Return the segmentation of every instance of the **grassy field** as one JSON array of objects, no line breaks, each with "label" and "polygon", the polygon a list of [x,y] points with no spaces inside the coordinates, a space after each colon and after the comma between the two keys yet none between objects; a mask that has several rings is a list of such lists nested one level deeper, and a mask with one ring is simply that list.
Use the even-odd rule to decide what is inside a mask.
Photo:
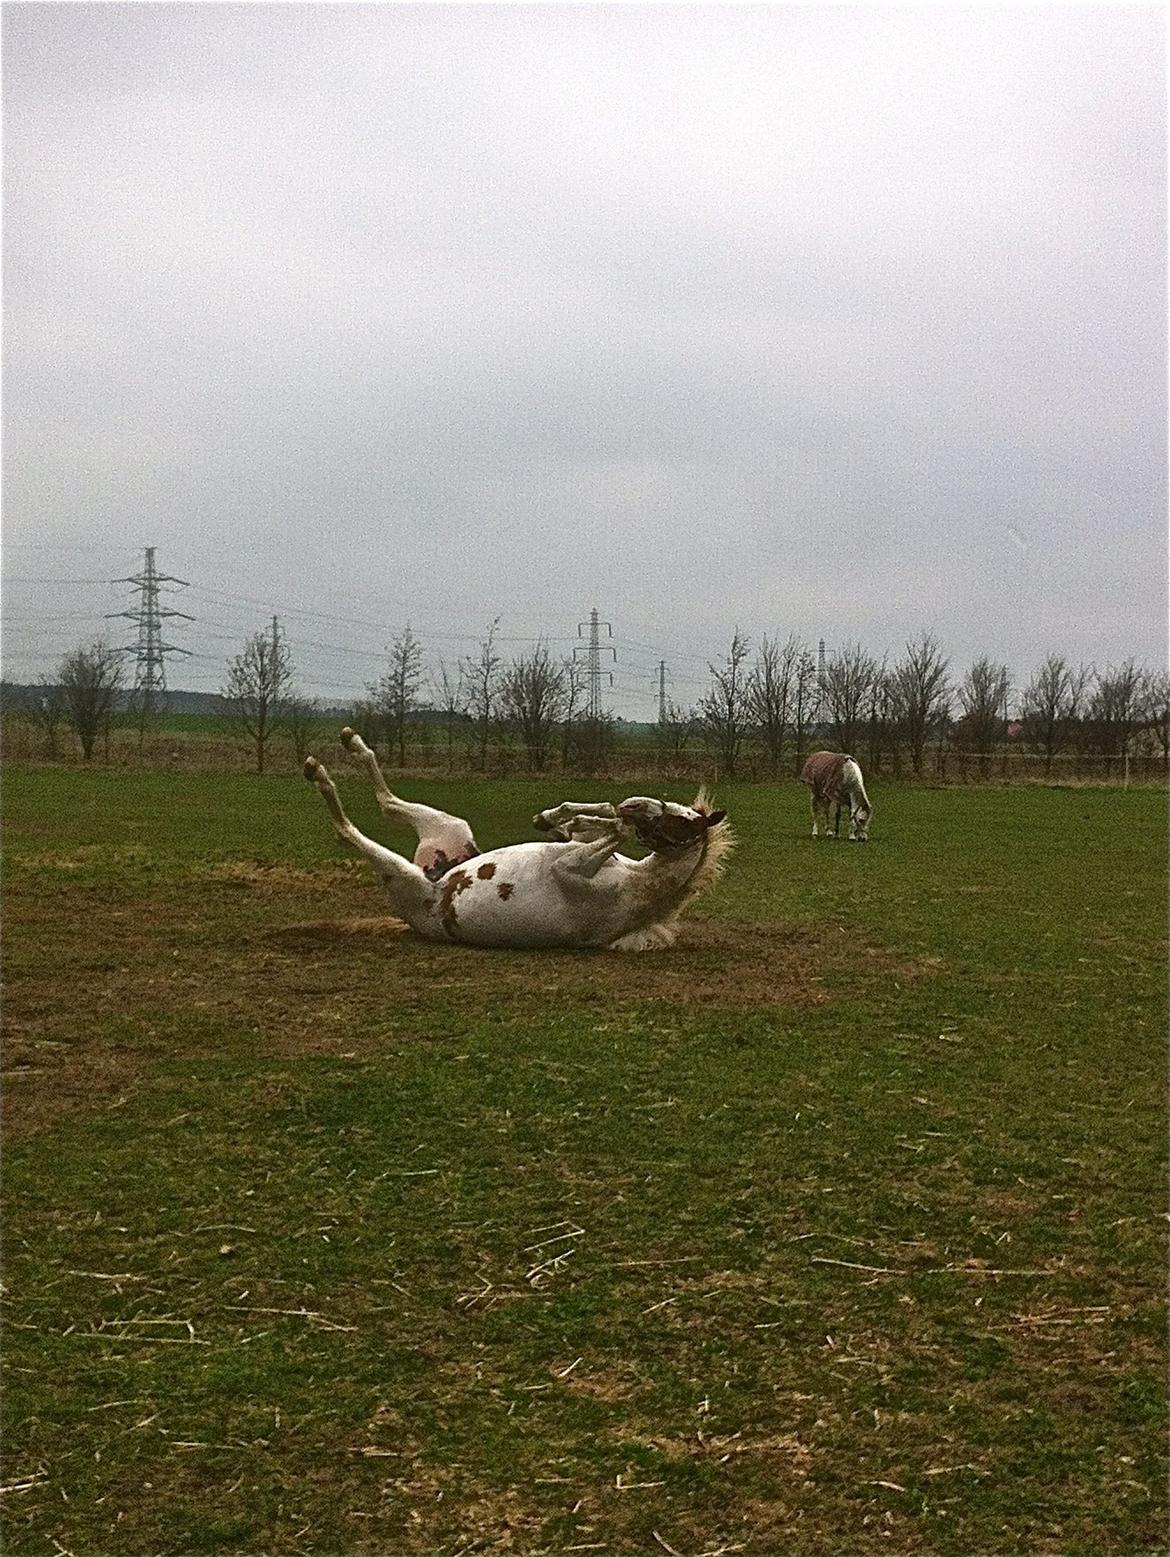
[{"label": "grassy field", "polygon": [[[808,839],[802,789],[747,786],[723,792],[741,839],[729,871],[674,951],[638,957],[474,952],[393,933],[371,878],[336,846],[318,799],[298,779],[8,768],[6,783],[5,1543],[15,1554],[328,1553],[1118,1553],[1165,1549],[1166,797],[1105,790],[881,791],[867,848]],[[565,796],[518,782],[430,788],[425,798],[468,813],[484,847],[528,836],[531,811]],[[353,819],[383,836],[368,790],[340,774]]]}]

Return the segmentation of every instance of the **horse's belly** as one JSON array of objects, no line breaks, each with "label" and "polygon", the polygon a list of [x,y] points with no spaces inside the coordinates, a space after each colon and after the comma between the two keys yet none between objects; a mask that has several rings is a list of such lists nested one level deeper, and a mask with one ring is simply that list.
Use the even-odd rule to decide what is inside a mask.
[{"label": "horse's belly", "polygon": [[592,891],[567,893],[550,866],[549,850],[557,850],[567,845],[537,843],[495,850],[449,872],[440,882],[436,914],[446,939],[466,944],[499,947],[545,947],[605,945],[613,937],[607,876],[609,866],[592,879]]}]

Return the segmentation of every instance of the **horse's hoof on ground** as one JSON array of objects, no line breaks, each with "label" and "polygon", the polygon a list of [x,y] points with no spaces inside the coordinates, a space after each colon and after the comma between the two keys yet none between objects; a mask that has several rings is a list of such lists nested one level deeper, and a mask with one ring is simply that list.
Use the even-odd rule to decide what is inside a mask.
[{"label": "horse's hoof on ground", "polygon": [[320,765],[315,756],[310,755],[305,760],[303,767],[303,775],[308,782],[315,782],[318,770]]}]

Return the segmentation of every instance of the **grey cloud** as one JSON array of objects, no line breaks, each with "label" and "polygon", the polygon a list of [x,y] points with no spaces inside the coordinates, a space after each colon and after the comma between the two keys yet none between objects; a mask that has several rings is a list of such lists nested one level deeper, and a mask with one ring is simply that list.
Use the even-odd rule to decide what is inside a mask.
[{"label": "grey cloud", "polygon": [[[668,643],[700,664],[735,626],[864,639],[880,652],[932,624],[960,660],[992,648],[1026,667],[1053,647],[1096,659],[1161,652],[1165,607],[1164,138],[1162,22],[1143,8],[195,6],[12,7],[6,22],[6,536],[13,545],[91,538],[126,551],[151,542],[172,571],[280,605],[414,621],[420,636],[504,614],[514,633],[566,633],[595,601],[631,640]],[[12,583],[5,595],[27,609],[34,591]]]}]

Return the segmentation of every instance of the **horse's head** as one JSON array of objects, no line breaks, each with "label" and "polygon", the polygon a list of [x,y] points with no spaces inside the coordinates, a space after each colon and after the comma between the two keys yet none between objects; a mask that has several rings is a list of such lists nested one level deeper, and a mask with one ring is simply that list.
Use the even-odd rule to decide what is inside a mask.
[{"label": "horse's head", "polygon": [[657,852],[686,847],[699,841],[708,829],[725,819],[725,811],[711,811],[703,806],[690,807],[647,797],[631,797],[616,807],[619,818],[632,825],[639,840],[650,849]]},{"label": "horse's head", "polygon": [[862,803],[851,814],[849,836],[849,841],[868,841],[868,830],[872,809],[868,803]]}]

